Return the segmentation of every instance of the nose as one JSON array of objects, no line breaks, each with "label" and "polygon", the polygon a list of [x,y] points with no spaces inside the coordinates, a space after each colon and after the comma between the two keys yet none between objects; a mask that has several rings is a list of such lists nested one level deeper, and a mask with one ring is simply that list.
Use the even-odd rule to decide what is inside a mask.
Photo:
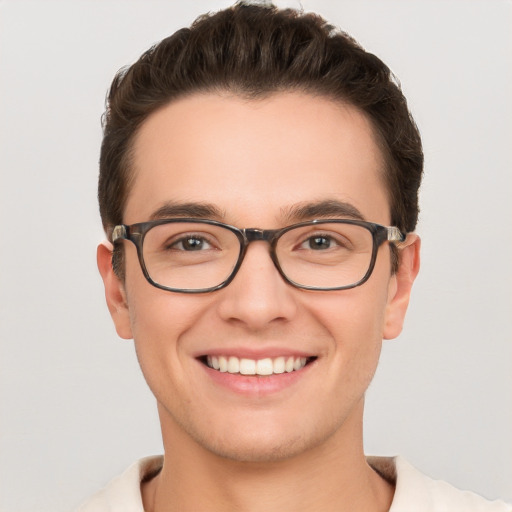
[{"label": "nose", "polygon": [[294,296],[298,291],[284,281],[274,264],[270,256],[268,243],[263,241],[254,241],[249,245],[243,262],[236,276],[228,286],[219,292],[220,301],[219,306],[219,313],[223,319],[227,321],[241,323],[251,330],[260,330],[271,324],[287,322],[296,314],[297,306]]}]

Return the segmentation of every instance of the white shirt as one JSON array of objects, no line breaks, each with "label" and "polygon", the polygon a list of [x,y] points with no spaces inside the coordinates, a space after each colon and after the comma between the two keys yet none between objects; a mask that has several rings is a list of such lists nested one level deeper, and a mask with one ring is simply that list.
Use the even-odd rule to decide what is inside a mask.
[{"label": "white shirt", "polygon": [[[471,492],[459,490],[445,482],[431,479],[417,470],[401,457],[388,458],[384,457],[368,457],[368,463],[380,474],[386,479],[396,484],[395,492],[392,504],[389,512],[512,512],[512,506],[500,501],[489,501]],[[75,512],[144,512],[140,488],[142,480],[156,474],[163,465],[163,456],[155,456],[142,459],[133,464],[120,476],[113,480],[104,488],[79,508]]]}]

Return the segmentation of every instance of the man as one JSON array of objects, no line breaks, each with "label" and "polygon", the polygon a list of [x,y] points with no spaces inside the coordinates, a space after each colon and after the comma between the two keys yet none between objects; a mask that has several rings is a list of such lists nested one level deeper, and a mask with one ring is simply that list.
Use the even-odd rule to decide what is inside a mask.
[{"label": "man", "polygon": [[419,264],[420,240],[414,232],[418,214],[417,195],[423,168],[421,141],[402,94],[385,64],[316,16],[242,4],[199,20],[154,47],[115,78],[110,91],[100,163],[99,201],[104,227],[110,241],[98,247],[98,264],[105,286],[107,303],[120,337],[134,340],[141,368],[158,404],[165,454],[136,463],[81,510],[143,511],[316,510],[332,511],[511,510],[503,503],[492,503],[423,476],[401,459],[366,458],[363,452],[362,427],[364,396],[376,368],[383,339],[393,339],[400,333]]}]

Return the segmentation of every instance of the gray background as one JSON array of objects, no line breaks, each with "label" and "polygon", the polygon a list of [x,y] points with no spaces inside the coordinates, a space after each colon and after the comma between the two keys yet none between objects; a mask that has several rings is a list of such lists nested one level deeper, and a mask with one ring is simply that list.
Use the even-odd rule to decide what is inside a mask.
[{"label": "gray background", "polygon": [[[104,95],[117,68],[136,59],[148,46],[193,20],[197,14],[230,4],[226,1],[163,2],[143,1],[0,1],[0,340],[0,508],[1,512],[68,511],[140,456],[162,452],[154,401],[140,374],[131,342],[118,340],[109,318],[95,264],[95,246],[102,238],[95,194]],[[366,451],[376,454],[402,454],[423,471],[489,497],[512,498],[512,284],[511,173],[512,5],[509,1],[310,1],[302,2],[306,10],[317,10],[382,58],[400,78],[425,141],[426,167],[419,232],[423,239],[423,260],[405,330],[399,340],[385,342],[380,368],[367,396]]]}]

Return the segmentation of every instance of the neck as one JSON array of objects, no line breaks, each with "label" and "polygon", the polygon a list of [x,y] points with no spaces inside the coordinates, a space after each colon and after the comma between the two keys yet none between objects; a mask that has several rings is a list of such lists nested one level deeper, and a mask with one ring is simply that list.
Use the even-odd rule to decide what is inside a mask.
[{"label": "neck", "polygon": [[360,435],[356,438],[352,435],[347,439],[346,431],[353,432],[353,426],[345,425],[320,445],[288,459],[268,462],[242,462],[221,457],[207,450],[191,439],[182,430],[173,428],[164,430],[165,459],[162,471],[154,478],[142,486],[144,509],[149,512],[169,512],[193,510],[206,510],[210,512],[251,511],[281,512],[285,510],[315,511],[320,510],[384,512],[389,510],[393,494],[393,487],[379,476],[366,462],[362,446],[362,425],[355,426]]}]

